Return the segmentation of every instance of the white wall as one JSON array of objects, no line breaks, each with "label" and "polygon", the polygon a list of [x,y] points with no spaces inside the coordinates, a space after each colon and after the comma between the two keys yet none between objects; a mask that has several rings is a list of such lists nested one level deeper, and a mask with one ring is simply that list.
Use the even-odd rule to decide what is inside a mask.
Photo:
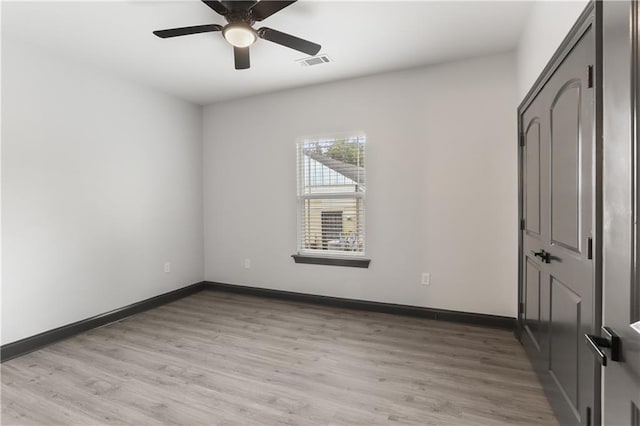
[{"label": "white wall", "polygon": [[[203,266],[202,208],[201,117],[198,107],[4,37],[2,47],[2,335],[3,344],[199,281],[205,277],[209,280],[350,298],[515,316],[516,272],[516,188],[515,106],[524,96],[583,9],[585,1],[535,2],[515,55],[508,54],[282,92],[209,106],[204,111],[205,241],[207,258]],[[289,255],[295,252],[295,139],[302,135],[364,130],[368,137],[367,245],[372,264],[368,270],[294,264]],[[432,272],[433,286],[419,285],[421,271]],[[162,272],[164,261],[172,261],[172,273]],[[243,258],[252,258],[252,270],[243,269]]]},{"label": "white wall", "polygon": [[564,1],[537,1],[533,3],[529,18],[522,34],[517,50],[518,72],[518,99],[522,100],[555,52],[588,3],[584,0]]},{"label": "white wall", "polygon": [[[514,54],[504,54],[443,65],[316,86],[211,105],[204,109],[205,278],[213,281],[341,297],[509,316],[516,315],[517,269],[517,212],[516,75]],[[367,255],[373,260],[369,269],[295,264],[290,256],[296,251],[296,140],[299,136],[362,130],[367,134]],[[432,286],[420,286],[421,271],[432,272]],[[243,269],[244,258],[252,259],[252,269]]]},{"label": "white wall", "polygon": [[[2,338],[3,344],[201,281],[203,277],[201,130],[201,111],[198,107],[66,60],[3,36],[2,45]],[[172,273],[163,273],[164,261],[172,261]]]}]

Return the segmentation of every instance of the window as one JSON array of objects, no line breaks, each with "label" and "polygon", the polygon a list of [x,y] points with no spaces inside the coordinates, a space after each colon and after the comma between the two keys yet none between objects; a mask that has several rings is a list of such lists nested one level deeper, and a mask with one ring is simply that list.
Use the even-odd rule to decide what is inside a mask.
[{"label": "window", "polygon": [[342,138],[321,138],[300,142],[297,147],[298,159],[298,257],[303,256],[338,258],[362,258],[365,253],[364,214],[364,202],[366,189],[365,172],[365,135],[358,135]]}]

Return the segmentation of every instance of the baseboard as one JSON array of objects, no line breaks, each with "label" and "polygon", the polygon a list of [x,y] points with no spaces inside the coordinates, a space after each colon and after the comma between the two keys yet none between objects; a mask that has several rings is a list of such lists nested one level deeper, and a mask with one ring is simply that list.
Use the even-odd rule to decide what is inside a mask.
[{"label": "baseboard", "polygon": [[0,346],[0,363],[41,348],[45,346],[89,330],[124,318],[162,305],[185,297],[205,289],[208,285],[204,282],[200,282],[183,288],[166,293],[120,308],[70,324],[40,333],[36,335]]},{"label": "baseboard", "polygon": [[325,296],[261,288],[213,282],[205,282],[205,289],[223,291],[278,299],[295,301],[337,307],[417,317],[496,328],[512,331],[515,329],[516,319],[512,317],[473,313],[414,306],[360,300]]},{"label": "baseboard", "polygon": [[4,362],[14,358],[75,335],[182,298],[203,290],[215,290],[315,304],[336,307],[417,317],[511,330],[515,330],[515,318],[413,306],[316,295],[253,287],[203,281],[186,287],[157,296],[80,321],[43,332],[36,335],[0,346],[0,362]]}]

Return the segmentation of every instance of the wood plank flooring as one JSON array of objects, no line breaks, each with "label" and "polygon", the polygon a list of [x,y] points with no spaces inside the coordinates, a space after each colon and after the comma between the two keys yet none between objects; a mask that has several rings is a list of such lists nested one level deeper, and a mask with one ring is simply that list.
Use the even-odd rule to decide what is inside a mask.
[{"label": "wood plank flooring", "polygon": [[430,320],[334,308],[212,291],[204,291],[175,302],[80,335],[1,364],[2,424],[80,424],[126,424],[346,425],[414,424],[419,425],[556,425],[556,421],[521,346],[509,332]]}]

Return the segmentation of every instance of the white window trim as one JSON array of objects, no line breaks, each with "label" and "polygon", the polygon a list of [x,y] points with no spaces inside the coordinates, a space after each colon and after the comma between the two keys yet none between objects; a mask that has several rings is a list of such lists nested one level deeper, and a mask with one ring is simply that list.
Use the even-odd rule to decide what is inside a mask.
[{"label": "white window trim", "polygon": [[[304,194],[304,185],[301,185],[303,169],[300,164],[301,156],[300,147],[305,143],[324,140],[334,140],[356,138],[364,138],[364,156],[365,160],[368,142],[367,135],[363,132],[349,132],[345,133],[326,134],[301,137],[296,139],[296,167],[297,171],[296,175],[297,197],[296,210],[297,208],[297,224],[296,235],[297,255],[301,257],[308,257],[332,259],[365,259],[367,250],[366,225],[366,192],[360,192],[346,193],[342,192],[336,193],[332,192],[328,193],[324,193]],[[301,234],[304,221],[304,201],[311,199],[354,199],[357,198],[361,200],[361,236],[363,243],[363,250],[359,252],[349,252],[333,250],[306,249],[302,247],[302,243],[303,239]]]}]

